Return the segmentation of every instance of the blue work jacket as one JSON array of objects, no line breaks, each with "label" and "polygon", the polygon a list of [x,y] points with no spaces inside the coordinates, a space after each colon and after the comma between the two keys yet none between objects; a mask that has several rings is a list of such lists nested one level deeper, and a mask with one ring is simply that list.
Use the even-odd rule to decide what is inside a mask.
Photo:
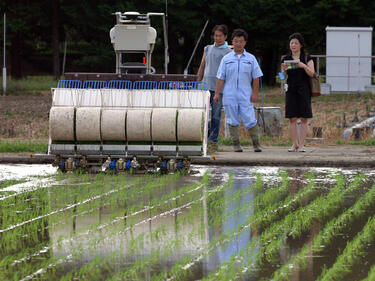
[{"label": "blue work jacket", "polygon": [[224,56],[218,69],[217,78],[224,81],[223,98],[223,104],[226,105],[251,104],[250,100],[252,93],[252,88],[251,86],[252,80],[264,76],[255,57],[244,50],[240,57],[233,51]]}]

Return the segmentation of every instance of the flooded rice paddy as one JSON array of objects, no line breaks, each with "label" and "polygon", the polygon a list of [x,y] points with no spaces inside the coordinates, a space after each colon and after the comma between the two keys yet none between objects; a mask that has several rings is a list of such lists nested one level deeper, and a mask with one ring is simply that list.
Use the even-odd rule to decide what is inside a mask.
[{"label": "flooded rice paddy", "polygon": [[189,175],[116,175],[60,174],[50,165],[0,165],[0,280],[308,280],[375,280],[375,171],[363,169],[244,167],[192,167],[197,173]]}]

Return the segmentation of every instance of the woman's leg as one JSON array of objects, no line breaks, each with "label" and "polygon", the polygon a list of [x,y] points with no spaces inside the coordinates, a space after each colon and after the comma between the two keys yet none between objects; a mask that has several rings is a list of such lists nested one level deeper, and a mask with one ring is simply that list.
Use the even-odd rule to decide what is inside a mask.
[{"label": "woman's leg", "polygon": [[301,149],[304,148],[304,145],[307,134],[308,127],[307,126],[307,118],[301,118],[300,130],[300,134],[299,145]]},{"label": "woman's leg", "polygon": [[297,118],[290,118],[290,134],[293,144],[292,149],[297,149],[299,146],[298,138],[297,125]]}]

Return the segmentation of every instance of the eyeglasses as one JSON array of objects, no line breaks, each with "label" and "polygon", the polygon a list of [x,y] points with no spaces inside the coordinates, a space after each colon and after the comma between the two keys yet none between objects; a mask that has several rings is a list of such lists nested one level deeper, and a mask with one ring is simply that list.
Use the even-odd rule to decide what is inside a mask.
[{"label": "eyeglasses", "polygon": [[233,44],[242,44],[246,42],[245,40],[233,40]]}]

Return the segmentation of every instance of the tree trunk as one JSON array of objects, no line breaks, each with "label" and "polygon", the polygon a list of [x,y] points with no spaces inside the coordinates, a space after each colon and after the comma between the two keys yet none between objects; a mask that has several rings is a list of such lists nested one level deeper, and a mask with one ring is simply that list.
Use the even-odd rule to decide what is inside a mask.
[{"label": "tree trunk", "polygon": [[51,0],[52,8],[52,38],[53,58],[53,74],[56,79],[58,79],[60,75],[60,70],[59,72],[60,67],[59,48],[59,11],[58,13],[59,7],[58,0]]}]

